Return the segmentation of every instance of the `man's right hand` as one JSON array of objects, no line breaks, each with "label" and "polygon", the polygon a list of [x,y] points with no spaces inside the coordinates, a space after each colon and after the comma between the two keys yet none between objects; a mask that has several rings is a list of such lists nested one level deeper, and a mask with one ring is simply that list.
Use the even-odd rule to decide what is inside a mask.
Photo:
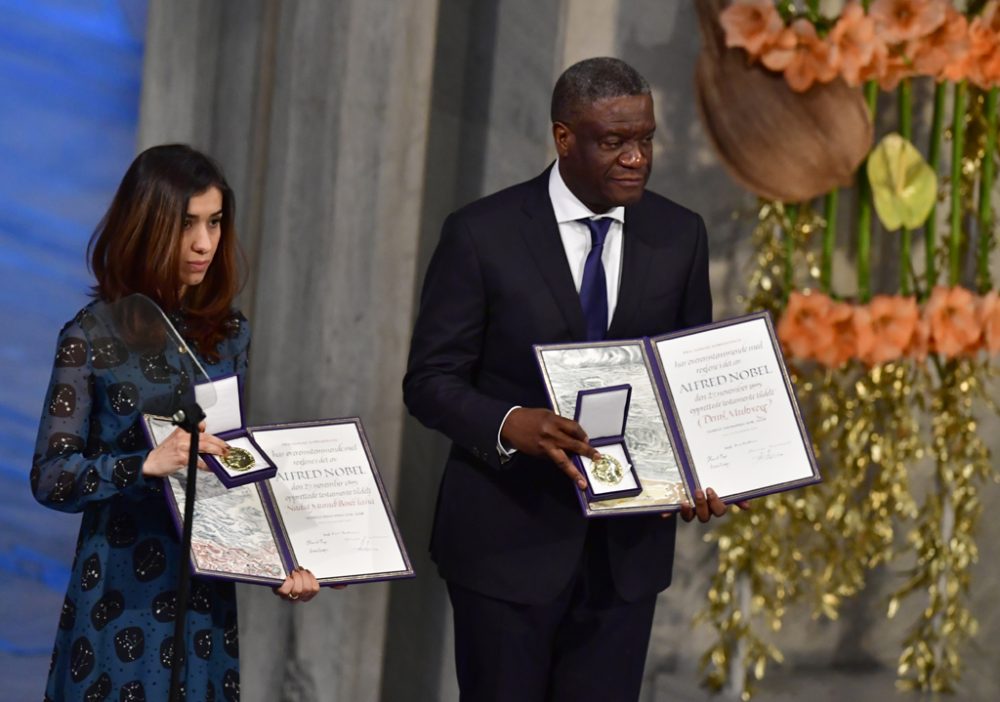
[{"label": "man's right hand", "polygon": [[586,434],[577,422],[562,417],[547,409],[535,408],[517,408],[510,412],[502,426],[500,438],[504,445],[529,455],[547,457],[581,489],[586,489],[588,483],[567,454],[572,453],[587,457],[594,461],[599,455],[597,450],[590,446]]}]

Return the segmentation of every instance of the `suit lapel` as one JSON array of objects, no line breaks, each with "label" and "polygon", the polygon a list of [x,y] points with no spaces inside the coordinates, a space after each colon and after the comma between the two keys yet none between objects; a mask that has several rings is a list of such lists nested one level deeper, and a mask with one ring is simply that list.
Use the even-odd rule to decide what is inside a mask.
[{"label": "suit lapel", "polygon": [[642,295],[654,252],[647,239],[653,232],[651,225],[642,218],[642,207],[638,206],[626,207],[621,274],[618,298],[614,315],[608,330],[607,338],[611,339],[620,338],[629,327],[629,323],[640,308],[642,301]]},{"label": "suit lapel", "polygon": [[536,184],[526,199],[523,208],[528,217],[526,225],[522,230],[524,241],[537,263],[539,270],[568,325],[574,339],[584,339],[586,328],[578,293],[575,287],[548,193],[549,168],[536,180]]}]

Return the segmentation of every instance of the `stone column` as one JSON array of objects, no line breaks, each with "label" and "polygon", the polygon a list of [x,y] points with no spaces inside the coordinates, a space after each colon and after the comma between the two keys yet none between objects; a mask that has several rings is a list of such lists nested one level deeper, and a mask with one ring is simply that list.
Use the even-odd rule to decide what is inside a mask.
[{"label": "stone column", "polygon": [[[561,3],[539,3],[532,0],[441,0],[438,20],[429,139],[424,176],[425,187],[415,304],[426,264],[438,240],[441,225],[449,212],[483,195],[535,176],[551,159],[548,114],[552,83],[561,67]],[[398,514],[421,577],[414,581],[393,583],[391,590],[389,628],[384,659],[382,701],[393,702],[428,700],[447,702],[458,699],[449,604],[445,588],[426,552],[438,486],[449,442],[411,420],[403,431]]]},{"label": "stone column", "polygon": [[[251,422],[359,415],[363,420],[386,485],[395,494],[403,425],[400,386],[408,340],[421,217],[437,0],[406,2],[355,0],[340,2],[261,0],[221,3],[210,0],[151,3],[140,129],[140,145],[183,140],[214,154],[223,165],[237,194],[239,230],[250,260],[250,283],[240,302],[255,329],[249,390]],[[378,699],[389,585],[377,584],[324,592],[308,606],[289,606],[262,587],[240,587],[243,700],[371,700]],[[413,542],[410,549],[419,553],[426,544]]]}]

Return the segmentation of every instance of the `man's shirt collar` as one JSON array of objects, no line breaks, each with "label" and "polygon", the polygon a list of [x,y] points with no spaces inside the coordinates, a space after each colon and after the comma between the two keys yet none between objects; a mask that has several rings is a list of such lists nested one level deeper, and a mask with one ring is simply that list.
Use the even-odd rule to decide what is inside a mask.
[{"label": "man's shirt collar", "polygon": [[565,183],[559,170],[559,160],[551,168],[548,189],[556,220],[560,224],[588,218],[603,217],[608,217],[624,224],[625,218],[624,207],[620,206],[611,209],[605,213],[601,214],[594,213],[574,195]]}]

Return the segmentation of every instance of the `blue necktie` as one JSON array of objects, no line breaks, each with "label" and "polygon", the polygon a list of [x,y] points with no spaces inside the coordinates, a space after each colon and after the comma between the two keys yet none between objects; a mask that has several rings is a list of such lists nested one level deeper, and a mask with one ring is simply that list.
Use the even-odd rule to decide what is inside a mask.
[{"label": "blue necktie", "polygon": [[592,247],[586,258],[580,292],[581,305],[586,325],[586,340],[593,341],[604,339],[608,325],[607,283],[602,258],[603,246],[612,221],[609,217],[596,220],[588,218],[579,220],[586,223],[591,233]]}]

